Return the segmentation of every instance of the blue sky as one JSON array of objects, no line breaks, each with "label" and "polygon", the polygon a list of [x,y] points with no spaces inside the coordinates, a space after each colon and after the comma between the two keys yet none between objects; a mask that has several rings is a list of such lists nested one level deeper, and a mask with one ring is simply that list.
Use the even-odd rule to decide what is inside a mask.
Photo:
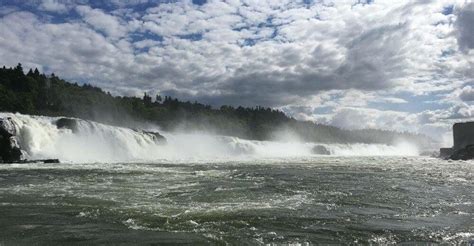
[{"label": "blue sky", "polygon": [[0,0],[0,55],[3,65],[12,66],[20,62],[27,68],[36,67],[47,73],[53,72],[68,80],[95,84],[117,95],[141,95],[145,92],[178,97],[185,100],[196,100],[217,106],[223,104],[253,106],[262,105],[281,109],[295,118],[348,128],[364,128],[371,127],[423,133],[441,140],[449,140],[452,122],[474,120],[474,4],[465,0],[413,1],[368,1],[352,0],[290,1],[256,0],[234,1],[195,0],[183,1],[159,0],[112,0],[108,1],[74,0]]}]

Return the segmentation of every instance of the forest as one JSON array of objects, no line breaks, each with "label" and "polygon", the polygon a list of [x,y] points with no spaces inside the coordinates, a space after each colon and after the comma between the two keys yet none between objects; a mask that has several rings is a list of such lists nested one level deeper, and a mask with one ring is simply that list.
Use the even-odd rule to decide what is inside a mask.
[{"label": "forest", "polygon": [[281,111],[265,107],[236,107],[225,105],[217,108],[197,102],[183,101],[168,96],[144,94],[141,98],[137,97],[115,96],[99,88],[86,83],[81,85],[63,80],[54,74],[46,75],[35,69],[24,72],[21,63],[15,67],[8,68],[4,66],[0,69],[0,112],[18,112],[23,114],[76,117],[114,125],[131,127],[139,125],[154,124],[168,131],[178,130],[183,131],[204,131],[222,135],[236,136],[247,139],[262,140],[268,140],[276,138],[275,133],[285,130],[297,135],[302,140],[310,142],[333,143],[383,143],[390,144],[402,139],[426,146],[434,141],[424,135],[375,129],[349,130],[311,122],[299,121],[287,116]]}]

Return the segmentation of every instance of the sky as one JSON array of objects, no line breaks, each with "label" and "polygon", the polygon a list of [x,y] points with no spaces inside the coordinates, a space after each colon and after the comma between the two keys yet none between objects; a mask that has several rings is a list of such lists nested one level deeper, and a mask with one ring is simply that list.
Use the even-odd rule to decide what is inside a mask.
[{"label": "sky", "polygon": [[20,62],[26,69],[36,67],[47,74],[52,73],[73,82],[88,83],[101,87],[115,95],[142,96],[144,92],[177,97],[183,100],[197,101],[215,106],[225,105],[262,106],[276,108],[295,118],[350,129],[375,128],[422,133],[448,144],[452,143],[452,123],[474,120],[474,2],[465,0],[421,0],[417,1],[361,0],[245,0],[241,1],[189,0],[0,0],[0,61],[6,66],[14,66]]}]

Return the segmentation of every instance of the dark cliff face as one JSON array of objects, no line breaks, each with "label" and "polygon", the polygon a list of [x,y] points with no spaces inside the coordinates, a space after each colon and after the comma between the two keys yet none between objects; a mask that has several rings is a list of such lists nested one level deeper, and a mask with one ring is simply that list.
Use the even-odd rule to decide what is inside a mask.
[{"label": "dark cliff face", "polygon": [[474,122],[467,122],[463,123],[457,123],[453,125],[453,131],[454,143],[453,148],[456,150],[465,148],[469,145],[473,145],[474,143]]},{"label": "dark cliff face", "polygon": [[321,145],[317,145],[312,148],[312,152],[313,154],[322,155],[330,155],[331,153],[325,146]]},{"label": "dark cliff face", "polygon": [[73,132],[77,132],[78,128],[78,124],[76,119],[68,118],[61,118],[57,120],[56,123],[57,128],[60,129],[64,128],[72,130]]},{"label": "dark cliff face", "polygon": [[153,140],[158,144],[166,144],[167,142],[166,138],[159,133],[158,132],[146,131],[142,131],[143,134],[146,134],[152,137]]},{"label": "dark cliff face", "polygon": [[11,119],[9,118],[0,118],[0,162],[8,163],[20,161],[22,157],[22,153],[17,140],[16,135],[16,129]]},{"label": "dark cliff face", "polygon": [[454,160],[463,160],[474,159],[474,122],[466,122],[462,123],[455,123],[453,126],[453,141],[454,143],[452,148],[444,148],[440,149],[440,157],[447,157]]}]

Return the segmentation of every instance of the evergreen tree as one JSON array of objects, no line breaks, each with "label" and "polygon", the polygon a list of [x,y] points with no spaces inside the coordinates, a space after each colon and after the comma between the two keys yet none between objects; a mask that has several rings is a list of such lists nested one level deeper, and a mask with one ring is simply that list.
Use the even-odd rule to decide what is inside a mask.
[{"label": "evergreen tree", "polygon": [[160,95],[156,95],[156,100],[155,101],[159,103],[162,101],[162,97]]},{"label": "evergreen tree", "polygon": [[37,78],[41,75],[40,74],[37,68],[35,68],[34,73],[35,78]]},{"label": "evergreen tree", "polygon": [[152,98],[145,93],[144,94],[143,100],[145,105],[150,105],[152,101]]}]

